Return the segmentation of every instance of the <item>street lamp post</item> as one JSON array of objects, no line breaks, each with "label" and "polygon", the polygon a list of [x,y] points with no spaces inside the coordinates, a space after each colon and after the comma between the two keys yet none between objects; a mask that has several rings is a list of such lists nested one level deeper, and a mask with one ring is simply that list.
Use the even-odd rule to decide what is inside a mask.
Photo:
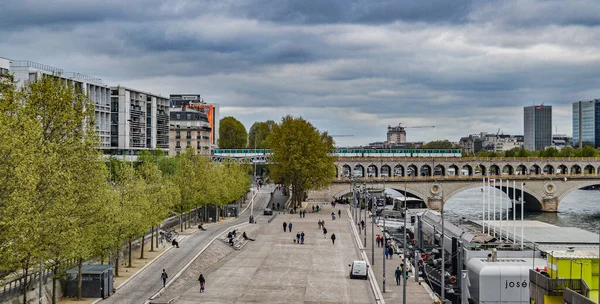
[{"label": "street lamp post", "polygon": [[[251,199],[251,214],[249,219],[249,223],[254,223],[254,219],[253,212],[254,209],[253,204],[255,195],[253,195]],[[256,158],[253,159],[254,164],[254,168],[253,177],[255,183],[257,182],[256,177]],[[256,132],[253,132],[254,140],[254,152],[256,152]]]},{"label": "street lamp post", "polygon": [[385,213],[382,213],[383,221],[383,236],[384,246],[382,251],[383,253],[382,259],[383,261],[383,282],[382,289],[385,294],[386,290],[386,283],[385,266],[385,262],[386,258],[385,253],[385,246],[387,246],[386,228],[386,223],[385,221],[386,217]]},{"label": "street lamp post", "polygon": [[[406,179],[404,182],[404,224],[403,257],[403,279],[402,277],[403,283],[403,304],[406,304],[406,270],[407,266],[406,262],[407,244],[407,240],[406,236],[407,232],[407,211],[406,186]],[[418,271],[415,270],[415,276],[417,276],[418,272]]]}]

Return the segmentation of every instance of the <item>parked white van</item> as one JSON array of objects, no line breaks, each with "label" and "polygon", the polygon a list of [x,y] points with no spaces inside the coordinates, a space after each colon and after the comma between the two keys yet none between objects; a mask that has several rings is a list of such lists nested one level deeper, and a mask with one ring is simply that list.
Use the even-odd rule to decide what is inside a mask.
[{"label": "parked white van", "polygon": [[357,261],[353,261],[352,264],[349,264],[350,268],[350,277],[351,279],[358,278],[364,278],[365,280],[369,277],[367,272],[368,268],[366,261],[362,261],[358,260]]}]

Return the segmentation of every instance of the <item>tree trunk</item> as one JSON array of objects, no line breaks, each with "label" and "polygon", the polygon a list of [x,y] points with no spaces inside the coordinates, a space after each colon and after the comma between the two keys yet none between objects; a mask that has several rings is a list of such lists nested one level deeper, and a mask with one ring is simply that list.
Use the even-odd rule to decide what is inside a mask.
[{"label": "tree trunk", "polygon": [[131,238],[128,243],[128,266],[126,267],[131,268],[132,266],[132,251]]},{"label": "tree trunk", "polygon": [[153,252],[154,250],[154,226],[151,226],[151,247],[150,252]]},{"label": "tree trunk", "polygon": [[183,232],[183,225],[182,216],[184,215],[180,214],[179,216],[180,228],[180,232]]},{"label": "tree trunk", "polygon": [[120,251],[118,248],[116,252],[115,267],[115,277],[119,277],[119,261]]},{"label": "tree trunk", "polygon": [[56,283],[57,277],[56,279],[58,265],[55,265],[53,268],[52,285],[52,304],[56,304]]},{"label": "tree trunk", "polygon": [[144,247],[145,235],[146,234],[142,235],[141,240],[142,244],[141,242],[141,250],[140,259],[144,259]]},{"label": "tree trunk", "polygon": [[219,207],[217,204],[215,209],[216,211],[216,215],[215,219],[216,217],[216,222],[220,221],[219,220]]},{"label": "tree trunk", "polygon": [[23,283],[23,290],[22,288],[23,296],[23,304],[27,304],[27,292],[29,288],[28,287],[29,283],[27,279],[28,279],[29,262],[26,262],[26,263],[23,268],[24,272]]},{"label": "tree trunk", "polygon": [[83,259],[79,259],[77,265],[78,263],[78,273],[77,292],[77,298],[78,300],[82,300],[82,267]]}]

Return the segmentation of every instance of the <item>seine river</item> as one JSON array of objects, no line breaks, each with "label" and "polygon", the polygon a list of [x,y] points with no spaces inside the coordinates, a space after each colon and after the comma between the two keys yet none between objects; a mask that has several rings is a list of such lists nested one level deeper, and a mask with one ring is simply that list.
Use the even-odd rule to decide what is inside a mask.
[{"label": "seine river", "polygon": [[[559,204],[558,213],[550,213],[525,211],[524,220],[536,220],[560,226],[569,226],[581,228],[595,233],[599,233],[600,227],[600,190],[576,190],[567,195]],[[466,190],[453,196],[445,205],[444,210],[446,215],[457,220],[460,216],[469,219],[481,219],[482,207],[482,196],[481,189],[476,188],[474,189]],[[507,195],[497,190],[498,194]],[[512,210],[509,215],[512,217]],[[504,209],[504,215],[507,209]]]}]

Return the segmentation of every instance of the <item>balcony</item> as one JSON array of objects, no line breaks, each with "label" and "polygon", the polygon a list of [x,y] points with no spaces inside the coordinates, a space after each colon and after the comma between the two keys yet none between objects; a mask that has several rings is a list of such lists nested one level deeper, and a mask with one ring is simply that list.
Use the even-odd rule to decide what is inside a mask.
[{"label": "balcony", "polygon": [[588,296],[590,290],[585,281],[578,279],[553,279],[546,276],[531,269],[529,273],[530,287],[530,298],[534,300],[537,303],[543,303],[544,295],[553,296],[561,296],[565,293],[565,289],[569,289],[585,296]]}]

